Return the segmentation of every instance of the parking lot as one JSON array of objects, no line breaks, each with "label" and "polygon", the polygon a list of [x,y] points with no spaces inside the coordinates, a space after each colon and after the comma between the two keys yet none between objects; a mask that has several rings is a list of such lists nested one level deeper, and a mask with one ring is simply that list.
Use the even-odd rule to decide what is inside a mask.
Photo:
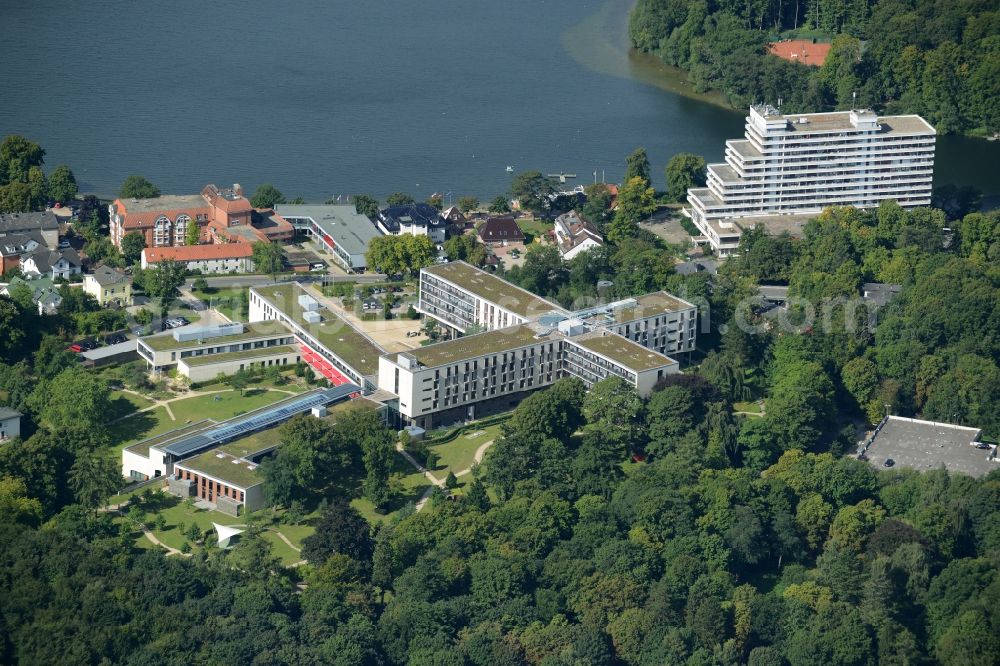
[{"label": "parking lot", "polygon": [[[978,429],[891,416],[875,437],[866,452],[869,462],[878,469],[887,469],[899,467],[924,471],[944,467],[950,471],[966,474],[973,477],[980,477],[992,470],[1000,468],[1000,463],[989,460],[993,447],[978,448],[972,443],[979,433]],[[887,460],[893,461],[887,466]]]}]

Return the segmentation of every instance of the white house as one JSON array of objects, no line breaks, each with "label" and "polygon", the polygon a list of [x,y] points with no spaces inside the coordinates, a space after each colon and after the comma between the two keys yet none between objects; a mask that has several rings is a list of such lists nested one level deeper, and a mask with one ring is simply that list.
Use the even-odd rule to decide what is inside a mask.
[{"label": "white house", "polygon": [[27,277],[46,277],[54,280],[60,278],[69,279],[71,275],[81,274],[82,270],[82,262],[78,254],[71,248],[60,250],[52,250],[40,248],[21,257],[21,270]]},{"label": "white house", "polygon": [[573,210],[556,218],[554,229],[558,248],[563,259],[568,261],[579,254],[603,245],[603,238],[596,226]]}]

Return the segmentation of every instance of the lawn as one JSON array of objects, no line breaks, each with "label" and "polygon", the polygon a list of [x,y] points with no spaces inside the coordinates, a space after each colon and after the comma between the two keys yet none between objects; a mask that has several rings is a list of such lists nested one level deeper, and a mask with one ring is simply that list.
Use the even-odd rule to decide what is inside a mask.
[{"label": "lawn", "polygon": [[194,295],[219,312],[233,321],[246,322],[249,313],[243,308],[242,293],[247,290],[238,288],[218,289],[211,288],[207,291],[193,290]]},{"label": "lawn", "polygon": [[254,388],[247,388],[241,396],[241,391],[229,390],[219,393],[178,400],[169,404],[178,424],[207,419],[223,421],[244,413],[266,406],[283,399],[292,397],[285,393]]},{"label": "lawn", "polygon": [[757,401],[746,401],[744,402],[737,402],[733,404],[733,411],[738,412],[745,412],[752,415],[762,416],[763,414],[761,404]]},{"label": "lawn", "polygon": [[433,472],[438,476],[446,475],[449,469],[456,474],[471,467],[474,461],[474,454],[480,446],[500,436],[500,423],[479,429],[475,429],[462,433],[455,439],[449,442],[435,445],[430,441],[430,448],[439,455],[439,463]]},{"label": "lawn", "polygon": [[[401,491],[384,514],[376,512],[371,502],[362,497],[357,497],[351,501],[351,505],[370,523],[377,524],[385,522],[391,519],[404,507],[411,502],[415,504],[431,484],[423,474],[414,469],[402,456],[397,454],[394,458],[391,483],[397,484]],[[360,490],[355,494],[360,494]]]},{"label": "lawn", "polygon": [[112,391],[109,396],[110,405],[110,409],[107,415],[108,420],[114,420],[128,416],[138,411],[152,406],[153,402],[144,397],[133,394],[120,391]]},{"label": "lawn", "polygon": [[[517,219],[517,225],[526,236],[525,242],[530,243],[534,238],[544,237],[547,232],[554,228],[554,223],[538,219],[529,220],[525,219]],[[531,238],[527,238],[529,235]]]},{"label": "lawn", "polygon": [[119,451],[130,443],[156,435],[178,427],[183,424],[171,420],[164,407],[160,406],[151,410],[134,414],[114,423],[109,424],[108,428],[112,445]]}]

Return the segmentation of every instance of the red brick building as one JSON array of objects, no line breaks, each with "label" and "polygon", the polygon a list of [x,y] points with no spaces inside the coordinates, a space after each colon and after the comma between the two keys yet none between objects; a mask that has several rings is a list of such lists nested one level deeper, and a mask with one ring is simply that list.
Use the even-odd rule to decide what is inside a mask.
[{"label": "red brick building", "polygon": [[245,242],[287,240],[293,236],[295,229],[272,210],[255,210],[246,198],[240,185],[236,184],[226,190],[211,184],[205,186],[200,195],[169,195],[147,199],[116,199],[109,207],[111,240],[120,250],[122,238],[128,233],[137,232],[144,235],[147,247],[154,248],[186,245],[188,227],[193,224],[198,225],[200,242]]}]

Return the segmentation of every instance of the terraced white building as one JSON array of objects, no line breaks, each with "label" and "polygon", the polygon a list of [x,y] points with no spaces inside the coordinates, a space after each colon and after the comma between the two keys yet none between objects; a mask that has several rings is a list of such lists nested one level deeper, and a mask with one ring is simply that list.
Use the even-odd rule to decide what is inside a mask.
[{"label": "terraced white building", "polygon": [[863,110],[785,116],[769,105],[751,106],[745,127],[745,139],[727,141],[725,162],[708,165],[707,187],[688,189],[689,208],[685,211],[719,255],[729,255],[737,246],[743,229],[771,221],[781,222],[780,216],[815,214],[830,206],[876,207],[883,200],[892,199],[905,208],[930,205],[936,129],[917,115],[878,117],[873,111]]}]

